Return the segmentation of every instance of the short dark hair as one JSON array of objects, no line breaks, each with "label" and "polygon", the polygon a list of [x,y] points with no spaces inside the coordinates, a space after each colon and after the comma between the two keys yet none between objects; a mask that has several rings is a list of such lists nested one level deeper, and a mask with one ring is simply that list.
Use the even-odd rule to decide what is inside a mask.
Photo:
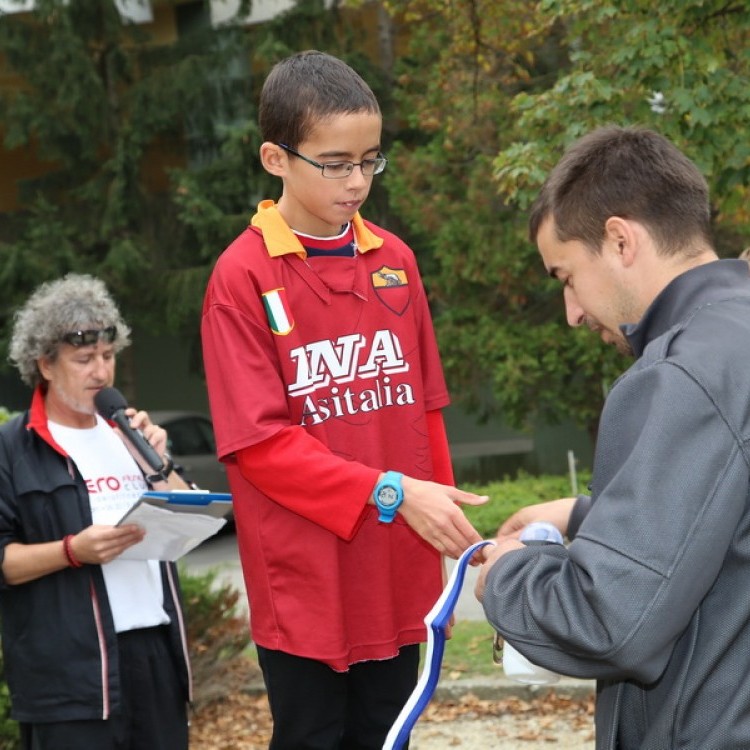
[{"label": "short dark hair", "polygon": [[[655,240],[660,254],[695,253],[712,245],[709,191],[706,181],[694,163],[664,136],[646,128],[608,126],[594,130],[571,145],[548,176],[531,210],[529,222],[530,240],[535,242],[541,225],[548,216],[553,217],[558,240],[563,241],[580,240],[594,253],[600,252],[607,219],[614,215],[635,220],[645,225]],[[702,247],[696,247],[696,238]]]},{"label": "short dark hair", "polygon": [[270,72],[261,90],[259,110],[259,123],[263,140],[296,148],[305,141],[317,124],[326,118],[339,114],[365,112],[380,114],[380,108],[374,93],[360,75],[340,59],[315,50],[308,50],[293,55],[277,63]]}]

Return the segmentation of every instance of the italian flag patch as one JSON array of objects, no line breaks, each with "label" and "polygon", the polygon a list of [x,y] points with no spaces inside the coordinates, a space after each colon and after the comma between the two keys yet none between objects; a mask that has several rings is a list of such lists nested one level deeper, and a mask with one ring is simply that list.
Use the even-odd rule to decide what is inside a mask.
[{"label": "italian flag patch", "polygon": [[263,301],[270,327],[274,334],[281,335],[286,335],[291,332],[294,326],[294,321],[288,303],[286,295],[286,290],[282,287],[262,294]]}]

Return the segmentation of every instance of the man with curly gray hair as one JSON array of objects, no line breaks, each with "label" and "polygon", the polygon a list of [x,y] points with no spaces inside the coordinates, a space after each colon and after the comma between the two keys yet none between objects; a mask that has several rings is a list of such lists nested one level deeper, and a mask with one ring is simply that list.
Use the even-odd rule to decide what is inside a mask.
[{"label": "man with curly gray hair", "polygon": [[45,382],[36,363],[41,357],[56,360],[60,343],[69,332],[87,329],[100,331],[102,340],[110,339],[114,354],[118,353],[130,344],[130,330],[108,292],[104,282],[91,276],[70,273],[63,278],[45,283],[38,287],[22,308],[17,311],[9,349],[9,358],[17,368],[24,383],[33,388]]},{"label": "man with curly gray hair", "polygon": [[151,422],[146,412],[126,409],[132,428],[139,430],[168,466],[167,475],[148,476],[149,469],[117,428],[97,414],[94,396],[114,383],[116,354],[130,343],[130,330],[102,281],[87,275],[71,274],[40,285],[16,314],[9,353],[24,381],[34,389],[30,410],[0,427],[0,613],[3,654],[14,719],[20,722],[23,747],[28,750],[78,750],[86,746],[100,750],[185,750],[188,746],[187,706],[191,691],[186,636],[175,564],[141,559],[127,551],[143,539],[144,530],[135,524],[117,525],[124,513],[150,485],[158,489],[188,488],[165,456],[167,432]]}]

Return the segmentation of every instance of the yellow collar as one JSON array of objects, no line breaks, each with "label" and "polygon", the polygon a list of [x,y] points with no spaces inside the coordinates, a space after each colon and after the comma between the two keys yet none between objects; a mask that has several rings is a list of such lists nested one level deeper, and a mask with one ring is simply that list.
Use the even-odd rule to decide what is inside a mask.
[{"label": "yellow collar", "polygon": [[[283,218],[272,200],[265,200],[259,203],[257,213],[252,217],[251,225],[260,228],[269,256],[276,257],[288,254],[296,254],[302,258],[306,258],[306,251],[299,240]],[[369,230],[358,212],[352,219],[352,225],[358,251],[364,253],[381,246],[385,240]]]}]

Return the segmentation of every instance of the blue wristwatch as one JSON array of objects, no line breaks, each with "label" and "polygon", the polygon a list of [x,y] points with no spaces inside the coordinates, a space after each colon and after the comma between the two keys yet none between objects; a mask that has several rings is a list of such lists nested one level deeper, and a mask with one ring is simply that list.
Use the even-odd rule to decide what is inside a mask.
[{"label": "blue wristwatch", "polygon": [[379,511],[379,515],[378,520],[385,523],[392,522],[398,509],[402,504],[404,497],[402,485],[402,480],[403,474],[395,471],[386,471],[383,477],[376,486],[373,494],[376,505]]}]

